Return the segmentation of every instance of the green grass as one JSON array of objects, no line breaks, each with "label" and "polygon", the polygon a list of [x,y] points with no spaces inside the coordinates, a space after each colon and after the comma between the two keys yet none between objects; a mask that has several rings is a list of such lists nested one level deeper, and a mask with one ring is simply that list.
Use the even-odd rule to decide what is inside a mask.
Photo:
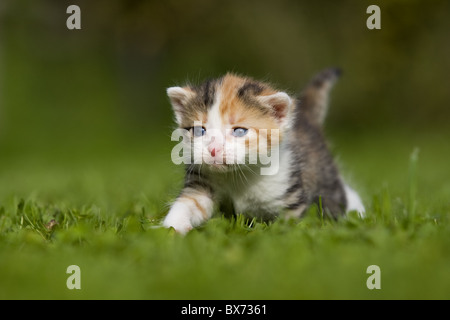
[{"label": "green grass", "polygon": [[[0,299],[352,299],[385,299],[450,298],[450,186],[447,160],[450,154],[445,135],[440,133],[413,135],[398,131],[357,137],[335,136],[333,146],[345,176],[361,193],[368,211],[364,220],[351,213],[347,218],[334,221],[321,217],[316,208],[311,208],[305,218],[298,221],[281,219],[269,224],[246,220],[242,215],[229,220],[218,215],[202,226],[183,237],[170,230],[156,227],[167,210],[167,205],[181,187],[182,170],[170,163],[170,145],[156,149],[131,147],[109,152],[69,153],[58,155],[44,151],[22,152],[0,159]],[[81,290],[69,290],[66,286],[68,265],[78,265],[81,270]],[[366,268],[377,264],[381,270],[381,290],[368,290]]]}]

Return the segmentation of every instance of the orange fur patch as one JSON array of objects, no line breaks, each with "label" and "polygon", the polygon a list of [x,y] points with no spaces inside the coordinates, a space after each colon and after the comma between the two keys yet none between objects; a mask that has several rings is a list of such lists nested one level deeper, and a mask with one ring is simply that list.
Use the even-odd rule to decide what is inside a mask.
[{"label": "orange fur patch", "polygon": [[[222,81],[221,85],[219,89],[221,93],[221,104],[219,107],[221,117],[225,125],[229,125],[232,127],[240,126],[247,128],[256,128],[273,129],[278,128],[278,125],[274,119],[268,115],[265,115],[256,108],[249,108],[238,96],[238,91],[249,79],[244,78],[231,74],[226,74]],[[261,95],[269,95],[275,93],[276,91],[265,86]]]},{"label": "orange fur patch", "polygon": [[[250,141],[246,139],[245,144],[248,148],[251,145],[258,145],[259,135],[259,130],[263,129],[267,129],[267,148],[270,150],[272,142],[270,129],[279,129],[279,125],[275,118],[269,113],[265,113],[260,109],[246,105],[244,101],[238,97],[238,90],[248,81],[252,81],[252,80],[231,74],[226,74],[221,83],[219,88],[221,97],[221,104],[219,108],[220,115],[224,125],[227,128],[232,128],[241,127],[249,129],[254,129],[258,134],[258,136],[253,138],[257,140]],[[259,95],[270,95],[276,93],[275,90],[265,85],[262,85],[263,90]]]},{"label": "orange fur patch", "polygon": [[227,115],[236,115],[235,109],[238,104],[239,106],[239,101],[237,95],[237,91],[240,86],[242,86],[245,81],[245,79],[235,76],[231,74],[228,74],[223,78],[220,89],[221,93],[221,104],[219,108],[220,112],[220,115],[223,120],[227,119]]}]

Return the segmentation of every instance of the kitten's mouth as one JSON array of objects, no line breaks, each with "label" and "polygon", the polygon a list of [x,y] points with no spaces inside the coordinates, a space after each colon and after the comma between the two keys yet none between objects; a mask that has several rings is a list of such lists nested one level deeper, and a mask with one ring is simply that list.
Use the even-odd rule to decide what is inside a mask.
[{"label": "kitten's mouth", "polygon": [[225,156],[208,157],[203,159],[203,163],[209,170],[214,171],[219,171],[223,172],[226,171],[233,170],[233,168],[236,163],[236,159],[235,158],[229,159],[224,155]]},{"label": "kitten's mouth", "polygon": [[208,163],[207,166],[210,170],[215,171],[226,171],[229,169],[229,165],[225,163],[222,161],[213,161],[212,163]]},{"label": "kitten's mouth", "polygon": [[215,168],[225,168],[229,166],[227,164],[222,162],[218,162],[214,161],[214,162],[209,164],[210,167]]}]

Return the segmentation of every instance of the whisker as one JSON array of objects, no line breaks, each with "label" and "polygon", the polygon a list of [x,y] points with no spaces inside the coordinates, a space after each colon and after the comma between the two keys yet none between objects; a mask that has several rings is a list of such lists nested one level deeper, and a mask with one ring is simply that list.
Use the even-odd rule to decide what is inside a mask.
[{"label": "whisker", "polygon": [[[239,175],[243,184],[248,186],[249,184],[249,182],[245,174],[240,166],[240,164],[237,164],[237,167],[239,171],[238,170],[239,174]],[[244,180],[245,178],[245,182]]]}]

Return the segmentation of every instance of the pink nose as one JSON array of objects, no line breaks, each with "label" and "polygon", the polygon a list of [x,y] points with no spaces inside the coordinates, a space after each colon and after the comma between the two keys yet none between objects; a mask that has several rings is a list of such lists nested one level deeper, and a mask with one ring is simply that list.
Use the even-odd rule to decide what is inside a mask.
[{"label": "pink nose", "polygon": [[214,157],[215,157],[217,153],[218,153],[223,149],[216,143],[212,143],[208,146],[208,150],[213,158]]}]

